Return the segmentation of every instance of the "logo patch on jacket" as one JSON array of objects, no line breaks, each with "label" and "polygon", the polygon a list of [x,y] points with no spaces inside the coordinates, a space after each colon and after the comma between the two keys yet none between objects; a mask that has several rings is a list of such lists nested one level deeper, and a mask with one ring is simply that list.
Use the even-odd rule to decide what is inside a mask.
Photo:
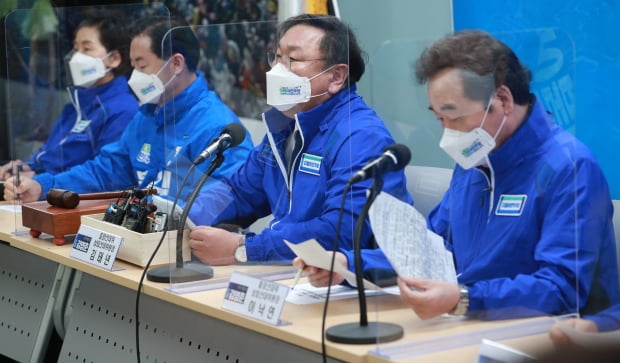
[{"label": "logo patch on jacket", "polygon": [[91,122],[90,120],[81,120],[75,124],[71,131],[71,133],[82,133],[87,129]]},{"label": "logo patch on jacket", "polygon": [[304,153],[301,160],[299,167],[299,171],[300,171],[315,175],[320,175],[320,170],[321,164],[323,157],[321,157]]},{"label": "logo patch on jacket", "polygon": [[501,195],[498,202],[495,214],[497,215],[510,216],[520,216],[522,213],[528,195]]},{"label": "logo patch on jacket", "polygon": [[147,164],[151,163],[150,162],[151,145],[145,142],[142,146],[140,151],[136,158],[137,161]]}]

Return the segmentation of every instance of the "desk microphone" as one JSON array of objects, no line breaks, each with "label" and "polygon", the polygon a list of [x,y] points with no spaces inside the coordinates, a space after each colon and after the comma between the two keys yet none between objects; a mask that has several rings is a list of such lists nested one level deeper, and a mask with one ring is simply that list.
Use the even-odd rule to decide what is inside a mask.
[{"label": "desk microphone", "polygon": [[367,179],[373,177],[373,175],[379,175],[386,172],[399,170],[405,167],[409,162],[411,158],[411,153],[408,147],[402,144],[393,144],[386,147],[383,152],[382,155],[368,163],[360,170],[351,176],[349,183],[353,184]]},{"label": "desk microphone", "polygon": [[196,165],[200,164],[217,152],[221,149],[225,150],[225,149],[239,145],[245,138],[246,134],[245,128],[239,123],[231,123],[225,127],[217,138],[211,142],[209,146],[202,151],[195,159],[193,162]]},{"label": "desk microphone", "polygon": [[349,179],[349,185],[370,178],[375,178],[369,190],[367,199],[360,212],[355,226],[353,242],[354,262],[360,312],[360,321],[356,323],[344,323],[333,326],[325,331],[325,338],[334,342],[348,344],[366,344],[387,342],[402,338],[404,332],[402,327],[396,324],[383,322],[368,322],[367,313],[366,297],[364,289],[361,250],[362,231],[371,205],[384,186],[382,176],[384,172],[400,170],[406,166],[410,160],[411,154],[407,146],[400,144],[393,144],[385,148],[382,155],[369,163]]},{"label": "desk microphone", "polygon": [[[193,203],[200,192],[203,185],[210,176],[224,161],[224,157],[223,152],[230,147],[238,145],[246,136],[246,130],[240,123],[231,123],[225,127],[219,137],[214,140],[195,160],[194,163],[188,171],[171,209],[173,213],[186,179],[194,167],[208,158],[209,158],[213,152],[216,156],[198,182],[187,199],[177,227],[176,246],[176,263],[155,268],[148,271],[147,277],[150,281],[159,282],[187,282],[207,279],[213,277],[213,270],[208,266],[194,263],[184,264],[182,251],[183,243],[183,232],[189,212]],[[166,232],[169,225],[168,223],[163,231]],[[157,247],[161,244],[161,239]],[[200,160],[203,155],[205,157]],[[149,263],[145,269],[151,264]]]}]

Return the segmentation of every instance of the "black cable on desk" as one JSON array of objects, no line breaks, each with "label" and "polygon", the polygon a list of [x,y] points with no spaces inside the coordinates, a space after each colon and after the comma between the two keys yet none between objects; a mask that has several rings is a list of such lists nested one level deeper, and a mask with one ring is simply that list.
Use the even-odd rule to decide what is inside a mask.
[{"label": "black cable on desk", "polygon": [[[174,218],[174,212],[180,195],[186,183],[189,176],[192,172],[196,165],[192,164],[186,173],[179,188],[171,208],[169,212],[170,216],[166,219],[166,223],[163,230],[162,235],[142,272],[137,289],[135,305],[135,339],[137,363],[140,363],[139,332],[139,307],[141,292],[143,285],[144,279],[151,264],[155,256],[159,250],[167,233],[171,222]],[[177,233],[183,233],[183,231],[177,231]]]},{"label": "black cable on desk", "polygon": [[322,315],[321,335],[321,339],[322,357],[324,363],[327,363],[327,358],[325,341],[326,321],[327,312],[332,283],[336,252],[338,251],[339,239],[341,226],[345,201],[348,194],[347,192],[353,183],[349,180],[345,188],[342,196],[341,201],[335,235],[332,250],[333,251],[332,256],[330,263],[330,271],[327,290],[324,307]]}]

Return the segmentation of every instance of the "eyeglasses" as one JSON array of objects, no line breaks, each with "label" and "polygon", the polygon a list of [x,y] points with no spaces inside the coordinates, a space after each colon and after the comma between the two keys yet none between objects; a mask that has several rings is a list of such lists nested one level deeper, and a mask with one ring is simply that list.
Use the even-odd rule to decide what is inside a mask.
[{"label": "eyeglasses", "polygon": [[267,50],[267,60],[270,67],[274,67],[277,63],[281,63],[290,70],[292,66],[293,62],[303,62],[320,61],[324,61],[326,58],[306,59],[307,60],[296,59],[286,55],[281,55],[272,50]]}]

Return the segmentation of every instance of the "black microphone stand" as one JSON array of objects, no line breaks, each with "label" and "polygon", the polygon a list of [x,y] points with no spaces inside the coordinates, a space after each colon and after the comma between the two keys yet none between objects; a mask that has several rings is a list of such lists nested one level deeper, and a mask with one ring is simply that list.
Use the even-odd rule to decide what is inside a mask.
[{"label": "black microphone stand", "polygon": [[371,205],[381,191],[384,183],[380,173],[373,171],[374,182],[369,189],[369,195],[356,222],[353,244],[354,252],[354,263],[360,310],[360,319],[359,323],[346,323],[333,326],[326,330],[326,338],[331,341],[339,343],[350,344],[366,344],[387,342],[399,339],[403,336],[404,332],[402,327],[396,324],[381,322],[368,322],[367,315],[366,297],[363,282],[363,277],[361,251],[361,236],[365,220]]},{"label": "black microphone stand", "polygon": [[192,205],[199,193],[202,187],[211,174],[224,162],[223,150],[219,149],[216,156],[203,176],[188,198],[182,212],[177,230],[176,243],[176,263],[151,269],[147,274],[147,279],[156,282],[186,282],[209,279],[213,277],[213,268],[199,263],[190,263],[184,264],[183,257],[183,233],[188,215]]}]

